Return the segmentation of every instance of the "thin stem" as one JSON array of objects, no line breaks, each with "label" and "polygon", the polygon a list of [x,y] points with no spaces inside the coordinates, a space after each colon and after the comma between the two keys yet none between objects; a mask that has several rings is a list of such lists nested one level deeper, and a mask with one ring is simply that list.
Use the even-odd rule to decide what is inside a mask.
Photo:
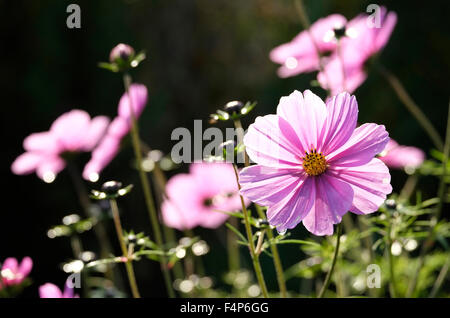
[{"label": "thin stem", "polygon": [[436,296],[440,289],[448,273],[449,269],[450,261],[450,257],[448,258],[447,258],[446,262],[440,272],[434,284],[431,292],[429,296],[429,298],[433,298]]},{"label": "thin stem", "polygon": [[[237,134],[238,142],[243,145],[244,130],[241,123],[240,119],[239,118],[235,120],[234,119],[234,124]],[[250,164],[248,155],[246,152],[244,147],[244,164],[247,168]]]},{"label": "thin stem", "polygon": [[[165,189],[167,181],[165,176],[158,163],[156,161],[154,167],[150,175],[155,187],[156,193],[157,205],[160,206],[165,198]],[[174,229],[163,224],[162,223],[162,227],[164,239],[167,245],[168,244],[172,243],[176,244],[177,239],[176,234]],[[183,270],[180,262],[176,262],[172,269],[174,274],[175,278],[183,278],[184,276]],[[140,140],[140,143],[143,155],[150,153],[151,149],[144,141]]]},{"label": "thin stem", "polygon": [[[275,244],[270,244],[271,251],[273,258],[274,265],[276,273],[278,285],[280,290],[281,295],[282,299],[287,297],[287,291],[282,264],[277,245]],[[266,219],[266,218],[264,213],[259,205],[255,204],[255,207],[258,214],[261,219]],[[273,240],[274,236],[272,230],[268,230],[266,233],[269,241]]]},{"label": "thin stem", "polygon": [[390,277],[389,288],[392,299],[397,297],[397,288],[395,275],[394,266],[394,261],[392,253],[392,229],[391,225],[392,221],[390,220],[389,219],[389,224],[386,235],[387,235],[387,254],[388,262]]},{"label": "thin stem", "polygon": [[303,27],[306,31],[310,37],[311,40],[313,44],[318,57],[319,63],[319,71],[323,73],[326,81],[325,86],[329,91],[328,83],[330,82],[328,78],[328,75],[324,70],[323,56],[319,49],[319,48],[310,30],[310,22],[304,6],[302,0],[296,0],[295,2],[295,6],[300,18],[300,21]]},{"label": "thin stem", "polygon": [[342,232],[342,228],[340,222],[337,226],[336,241],[336,245],[334,253],[331,267],[329,271],[326,276],[325,280],[319,293],[317,297],[318,298],[322,298],[329,285],[338,257],[339,250],[340,244],[340,240]]},{"label": "thin stem", "polygon": [[[271,244],[270,246],[273,258],[274,265],[277,277],[277,280],[282,298],[287,298],[287,291],[281,259],[279,254],[277,244]],[[259,205],[255,203],[255,207],[260,219],[266,220],[266,216]],[[240,119],[234,120],[234,125],[236,129],[241,128],[237,132],[242,131],[242,125]],[[247,168],[250,164],[248,156],[244,147],[245,165]],[[270,242],[273,238],[273,234],[272,230],[267,231],[267,236]],[[243,135],[237,134],[239,144],[240,142],[243,146]]]},{"label": "thin stem", "polygon": [[[99,243],[100,250],[100,254],[101,258],[107,258],[110,256],[112,249],[106,230],[103,224],[101,219],[97,219],[93,214],[91,208],[91,203],[89,199],[88,193],[86,189],[77,167],[74,162],[67,162],[67,168],[80,203],[86,217],[96,218],[96,222],[94,228],[93,226],[94,233]],[[110,269],[109,265],[106,273],[106,277],[112,280],[114,275]]]},{"label": "thin stem", "polygon": [[120,219],[119,210],[115,199],[110,199],[110,204],[113,215],[114,222],[116,231],[122,252],[123,256],[126,260],[125,262],[127,273],[129,280],[131,290],[134,298],[140,298],[140,296],[137,285],[132,264],[132,259],[130,259],[123,234],[123,231]]},{"label": "thin stem", "polygon": [[416,175],[410,175],[407,179],[401,191],[400,190],[399,201],[408,201],[413,193],[414,190],[418,182],[418,176]]},{"label": "thin stem", "polygon": [[411,297],[415,290],[420,272],[424,264],[426,255],[429,250],[433,245],[435,239],[434,236],[434,228],[438,221],[440,217],[445,197],[445,193],[446,187],[445,179],[447,176],[447,166],[450,153],[450,102],[449,104],[445,143],[443,153],[443,159],[442,164],[443,170],[440,181],[438,192],[439,201],[433,215],[431,219],[427,237],[424,242],[421,248],[417,269],[414,273],[414,275],[408,287],[406,297]]},{"label": "thin stem", "polygon": [[407,109],[416,119],[428,135],[435,146],[438,150],[442,151],[443,147],[443,142],[439,134],[434,127],[430,121],[427,117],[409,95],[400,81],[395,75],[381,65],[378,64],[378,70],[391,86],[399,98]]},{"label": "thin stem", "polygon": [[[228,228],[226,233],[227,237],[227,242],[228,262],[229,270],[231,271],[235,271],[239,270],[240,266],[240,262],[239,245],[236,240],[235,238],[235,234],[229,229]],[[236,228],[238,228],[239,224],[239,222],[237,218],[231,217],[229,221],[232,226]]]},{"label": "thin stem", "polygon": [[[255,250],[252,231],[249,219],[249,214],[244,201],[244,200],[241,194],[240,197],[241,203],[244,216],[244,220],[247,237],[249,244],[249,248],[255,273],[260,287],[263,295],[266,298],[268,298],[268,293],[266,285],[264,279],[263,274],[259,260],[259,257],[256,255]],[[233,166],[236,178],[238,188],[240,191],[240,187],[237,167],[233,163]]]},{"label": "thin stem", "polygon": [[[163,241],[161,231],[159,225],[158,218],[152,195],[151,194],[151,187],[145,172],[142,167],[142,151],[140,145],[139,130],[132,102],[132,98],[129,92],[131,82],[131,78],[128,74],[124,74],[123,79],[125,90],[129,100],[131,124],[131,131],[132,141],[141,183],[146,205],[151,222],[153,231],[157,245],[162,249],[163,247]],[[176,297],[172,284],[169,271],[166,265],[166,257],[162,254],[159,259],[167,291],[170,298]]]}]

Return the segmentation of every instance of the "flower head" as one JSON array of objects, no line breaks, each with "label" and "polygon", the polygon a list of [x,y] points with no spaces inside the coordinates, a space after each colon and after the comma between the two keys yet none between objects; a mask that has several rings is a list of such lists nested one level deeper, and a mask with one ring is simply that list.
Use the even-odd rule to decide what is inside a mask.
[{"label": "flower head", "polygon": [[18,285],[22,283],[32,270],[33,264],[31,257],[24,257],[19,265],[17,258],[7,258],[4,262],[1,268],[0,274],[0,288],[14,285]]},{"label": "flower head", "polygon": [[324,53],[336,49],[336,42],[331,39],[328,35],[335,30],[345,25],[346,19],[342,15],[334,14],[324,18],[320,19],[313,24],[309,31],[303,31],[296,36],[292,41],[281,45],[273,49],[270,53],[270,59],[274,62],[282,65],[277,72],[280,77],[290,77],[301,73],[314,71],[319,69],[319,58],[317,51]]},{"label": "flower head", "polygon": [[399,145],[397,142],[391,139],[388,143],[386,147],[379,155],[379,159],[385,163],[389,167],[399,169],[414,169],[418,167],[422,164],[425,159],[425,153],[420,149],[415,147]]},{"label": "flower head", "polygon": [[130,108],[131,110],[132,107],[134,116],[137,118],[141,115],[147,102],[147,98],[148,94],[146,86],[142,84],[131,84],[129,91],[130,98],[125,92],[122,96],[119,102],[118,111],[118,115],[110,124],[104,137],[93,151],[91,159],[86,165],[83,171],[83,178],[90,181],[95,182],[99,179],[99,174],[115,157],[119,151],[122,138],[129,133],[132,125]]},{"label": "flower head", "polygon": [[208,163],[204,162],[191,164],[189,174],[179,174],[171,178],[167,184],[166,190],[167,198],[162,205],[162,214],[163,220],[166,225],[180,230],[191,229],[197,226],[208,228],[216,228],[223,224],[228,217],[228,215],[219,211],[231,212],[242,209],[241,203],[237,189],[237,183],[233,168],[230,163]]},{"label": "flower head", "polygon": [[110,57],[109,58],[110,62],[114,62],[119,59],[126,61],[130,59],[130,57],[134,56],[135,52],[133,48],[130,46],[126,44],[120,43],[113,48],[110,53]]},{"label": "flower head", "polygon": [[309,90],[302,93],[295,91],[288,97],[282,97],[277,109],[277,114],[260,117],[250,126],[244,140],[249,157],[258,164],[243,169],[239,175],[242,195],[261,205],[268,206],[267,216],[269,223],[281,231],[295,227],[300,221],[312,233],[318,235],[332,235],[334,224],[340,223],[343,215],[348,211],[358,214],[366,214],[376,211],[391,191],[389,170],[382,161],[374,157],[384,149],[389,139],[384,126],[373,124],[367,124],[357,127],[358,105],[355,97],[346,93],[342,93],[329,99],[326,104]]},{"label": "flower head", "polygon": [[39,292],[40,298],[79,298],[78,294],[74,294],[74,288],[70,287],[70,285],[69,281],[70,280],[66,281],[64,291],[61,291],[58,286],[55,285],[51,283],[47,283],[39,287]]},{"label": "flower head", "polygon": [[103,136],[109,123],[109,119],[104,116],[99,116],[91,119],[88,113],[82,110],[73,110],[62,115],[54,121],[49,131],[32,134],[26,138],[23,143],[26,152],[18,157],[13,163],[11,167],[13,173],[21,175],[35,172],[42,179],[47,182],[52,182],[60,171],[64,169],[65,165],[64,155],[68,153],[85,152],[92,150]]},{"label": "flower head", "polygon": [[339,49],[334,50],[330,57],[325,59],[324,70],[317,75],[317,80],[324,89],[328,89],[334,95],[344,91],[351,93],[363,83],[367,76],[365,68],[365,64],[369,58],[382,50],[387,43],[396,24],[397,18],[395,12],[387,12],[386,7],[380,7],[379,18],[380,16],[380,26],[369,24],[370,19],[367,14],[361,14],[349,21],[346,27],[346,35],[339,40]]}]

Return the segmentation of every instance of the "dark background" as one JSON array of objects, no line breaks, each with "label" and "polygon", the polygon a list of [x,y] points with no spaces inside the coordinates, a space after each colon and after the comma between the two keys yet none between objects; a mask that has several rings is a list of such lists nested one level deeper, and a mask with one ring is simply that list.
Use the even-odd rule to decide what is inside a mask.
[{"label": "dark background", "polygon": [[[68,239],[47,239],[46,232],[50,226],[61,223],[62,216],[81,211],[68,174],[64,170],[53,184],[45,184],[35,176],[14,176],[9,169],[14,159],[23,152],[22,141],[29,133],[47,130],[57,116],[73,108],[82,108],[93,116],[103,114],[112,117],[116,115],[118,101],[123,91],[120,76],[98,68],[97,63],[108,59],[110,49],[120,42],[129,43],[137,50],[146,50],[148,57],[133,74],[135,81],[146,84],[149,90],[149,103],[141,118],[141,136],[154,148],[169,152],[174,143],[170,139],[171,130],[180,126],[193,128],[193,119],[203,119],[206,128],[208,115],[228,101],[234,99],[257,101],[259,106],[243,121],[246,127],[256,116],[275,112],[279,98],[297,89],[303,91],[315,77],[314,73],[281,80],[276,75],[277,66],[270,62],[268,54],[272,48],[291,39],[302,29],[292,1],[252,0],[209,0],[147,1],[131,0],[61,1],[36,1],[2,0],[0,4],[0,67],[2,147],[1,165],[2,189],[0,219],[0,262],[9,256],[20,257],[30,255],[36,263],[31,276],[35,282],[24,294],[28,297],[37,297],[37,287],[47,281],[62,285],[66,277],[59,265],[72,257]],[[398,13],[398,23],[388,44],[381,55],[380,61],[400,78],[409,92],[443,136],[449,95],[450,37],[448,22],[450,11],[448,1],[376,1]],[[367,80],[356,92],[360,110],[359,121],[385,124],[392,137],[403,144],[418,146],[428,152],[433,145],[377,72],[371,72]],[[332,13],[340,13],[351,19],[374,1],[326,1],[304,0],[311,22]],[[149,231],[149,224],[138,186],[130,196],[121,200],[125,228]],[[147,283],[140,284],[144,296],[162,296],[162,281],[156,263],[144,261],[138,264],[138,276]],[[111,178],[138,185],[137,174],[130,167],[132,152],[128,149],[121,153],[107,169],[102,177]],[[208,273],[217,277],[224,273],[226,261],[223,248],[215,233],[199,230],[199,234],[208,240],[213,248],[205,260]],[[66,6],[74,2],[81,6],[81,29],[67,29],[66,24]],[[297,247],[290,248],[282,246],[281,251],[285,266],[293,264],[300,256]],[[424,197],[435,195],[436,180],[425,178],[420,184]],[[393,186],[398,190],[405,180],[403,172],[393,172]],[[270,287],[275,288],[276,281],[269,265],[266,274]],[[297,237],[305,236],[305,232],[300,225],[291,235]],[[93,234],[83,235],[83,240],[88,247]],[[90,156],[84,155],[79,158],[80,169]],[[324,95],[320,88],[312,88],[313,92]],[[265,256],[263,266],[271,261]]]}]

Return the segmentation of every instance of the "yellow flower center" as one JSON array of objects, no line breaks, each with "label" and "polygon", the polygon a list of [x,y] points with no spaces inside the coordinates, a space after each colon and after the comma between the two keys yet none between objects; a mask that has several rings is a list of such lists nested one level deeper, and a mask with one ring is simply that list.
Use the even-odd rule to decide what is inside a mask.
[{"label": "yellow flower center", "polygon": [[315,176],[320,175],[326,171],[327,167],[327,163],[325,157],[322,153],[317,153],[316,149],[312,149],[309,153],[305,151],[305,157],[303,158],[303,162],[302,164],[305,171],[309,176]]}]

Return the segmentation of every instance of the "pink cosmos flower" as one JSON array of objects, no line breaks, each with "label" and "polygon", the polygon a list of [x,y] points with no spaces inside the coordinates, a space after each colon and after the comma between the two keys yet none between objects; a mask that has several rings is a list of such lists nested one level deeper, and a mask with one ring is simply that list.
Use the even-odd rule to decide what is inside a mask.
[{"label": "pink cosmos flower", "polygon": [[343,215],[348,211],[358,214],[366,214],[376,211],[391,191],[389,170],[382,161],[374,157],[384,149],[389,139],[384,126],[373,124],[367,124],[357,127],[358,105],[355,97],[346,93],[342,93],[329,99],[326,104],[317,96],[308,90],[303,93],[295,91],[287,97],[282,97],[277,109],[277,114],[260,117],[250,126],[244,140],[249,157],[258,164],[243,169],[240,174],[241,193],[251,200],[268,208],[267,215],[269,223],[274,226],[281,232],[294,227],[301,222],[314,235],[332,235],[334,224],[340,223]]},{"label": "pink cosmos flower", "polygon": [[[95,182],[99,179],[100,172],[112,161],[119,151],[122,138],[129,133],[131,128],[130,99],[126,93],[124,93],[119,101],[118,112],[118,116],[113,120],[108,128],[106,135],[92,153],[92,156],[90,160],[86,165],[83,172],[83,178],[90,181]],[[129,91],[131,97],[133,112],[137,119],[141,115],[146,104],[148,94],[146,86],[141,84],[132,84]]]},{"label": "pink cosmos flower", "polygon": [[91,151],[97,144],[104,134],[110,120],[104,116],[99,116],[91,119],[88,113],[82,110],[75,109],[62,115],[54,121],[49,131],[32,134],[26,138],[23,143],[26,152],[18,157],[13,163],[11,167],[13,173],[20,175],[28,174],[35,172],[42,179],[47,182],[52,182],[60,171],[63,170],[66,164],[62,156],[66,153],[83,152]]},{"label": "pink cosmos flower", "polygon": [[79,297],[76,293],[74,296],[74,289],[70,287],[68,281],[66,281],[65,287],[63,292],[55,285],[51,283],[47,283],[39,287],[39,292],[40,298],[79,298]]},{"label": "pink cosmos flower", "polygon": [[418,167],[422,164],[425,159],[425,153],[420,149],[415,147],[399,145],[397,142],[391,139],[388,143],[385,149],[379,155],[379,159],[385,163],[388,167],[400,169],[410,168],[414,169]]},{"label": "pink cosmos flower", "polygon": [[[233,212],[242,208],[240,199],[237,189],[237,183],[233,167],[228,163],[209,163],[204,162],[191,164],[189,174],[179,174],[171,178],[167,184],[166,189],[167,198],[162,205],[162,219],[167,226],[175,228],[179,230],[191,229],[197,226],[208,228],[216,228],[223,224],[228,217],[228,215],[219,211]],[[249,201],[244,201],[248,205]]]},{"label": "pink cosmos flower", "polygon": [[317,80],[324,89],[329,89],[333,96],[344,91],[351,93],[364,82],[367,76],[364,65],[369,58],[382,50],[388,41],[397,21],[397,15],[393,12],[387,12],[386,7],[380,7],[379,15],[380,19],[379,27],[375,26],[376,21],[372,21],[367,14],[361,14],[349,21],[346,27],[346,35],[340,39],[340,51],[335,50],[331,56],[325,60],[325,64],[324,71],[318,73]]},{"label": "pink cosmos flower", "polygon": [[270,59],[274,62],[282,65],[277,72],[280,77],[290,77],[301,73],[314,71],[319,69],[319,57],[317,54],[317,49],[321,54],[336,49],[336,42],[329,40],[328,35],[333,29],[343,27],[347,21],[342,15],[337,14],[333,14],[325,18],[320,19],[313,24],[309,31],[303,31],[296,36],[292,41],[281,45],[273,49],[270,53]]},{"label": "pink cosmos flower", "polygon": [[7,258],[4,262],[0,272],[0,288],[15,285],[21,284],[27,276],[28,276],[32,269],[33,265],[32,259],[29,257],[24,257],[19,265],[17,258]]}]

